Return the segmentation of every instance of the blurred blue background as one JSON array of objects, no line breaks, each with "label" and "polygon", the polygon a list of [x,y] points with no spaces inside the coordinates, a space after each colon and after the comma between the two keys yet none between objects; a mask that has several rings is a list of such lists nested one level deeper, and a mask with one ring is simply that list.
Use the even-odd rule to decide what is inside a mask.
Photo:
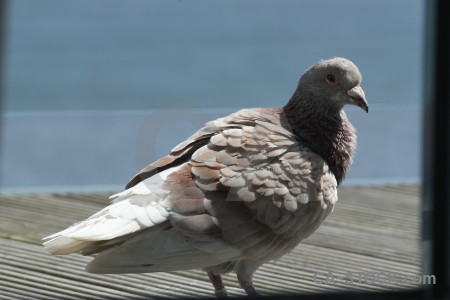
[{"label": "blurred blue background", "polygon": [[354,165],[347,178],[347,184],[389,183],[418,183],[420,179],[420,134],[422,86],[422,55],[424,3],[418,0],[342,0],[272,0],[182,1],[15,0],[8,2],[4,84],[3,139],[1,153],[0,186],[3,191],[67,188],[94,186],[99,189],[124,184],[140,169],[167,152],[207,121],[246,107],[278,107],[284,105],[290,97],[302,72],[317,60],[340,56],[353,60],[363,74],[363,85],[371,110],[369,114],[352,108],[345,109],[358,130],[359,146]]}]

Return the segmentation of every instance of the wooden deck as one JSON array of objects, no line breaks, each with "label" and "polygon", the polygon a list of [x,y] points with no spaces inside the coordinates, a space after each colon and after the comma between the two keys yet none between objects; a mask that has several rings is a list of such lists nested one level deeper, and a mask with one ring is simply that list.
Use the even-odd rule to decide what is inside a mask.
[{"label": "wooden deck", "polygon": [[[408,276],[420,273],[420,191],[418,186],[379,186],[375,187],[348,187],[339,189],[339,200],[334,212],[316,233],[302,243],[291,253],[278,260],[266,264],[257,271],[254,279],[255,285],[263,294],[310,293],[353,290],[378,291],[408,289],[418,286],[409,280],[398,280],[386,279],[385,275]],[[201,297],[214,295],[206,274],[198,270],[147,274],[95,275],[86,273],[83,268],[91,258],[75,254],[67,256],[50,256],[41,245],[41,238],[62,229],[75,222],[87,217],[106,205],[110,193],[76,193],[9,195],[0,197],[0,299],[63,299],[157,297]],[[243,295],[242,290],[238,288],[235,275],[225,275],[225,283],[231,295]],[[367,275],[365,283],[363,276],[350,283],[349,279],[356,279],[357,272]],[[328,277],[328,284],[323,283],[327,279],[325,274],[334,274],[334,278]],[[379,279],[372,280],[371,275],[382,275]],[[349,274],[353,277],[341,277]]]}]

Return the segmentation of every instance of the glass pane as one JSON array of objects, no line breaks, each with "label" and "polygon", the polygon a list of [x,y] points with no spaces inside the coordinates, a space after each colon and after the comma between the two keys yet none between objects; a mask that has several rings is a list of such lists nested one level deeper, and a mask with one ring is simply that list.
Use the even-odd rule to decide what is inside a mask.
[{"label": "glass pane", "polygon": [[[79,296],[113,294],[129,296],[210,296],[214,292],[203,271],[180,271],[139,275],[84,275],[83,266],[92,258],[79,256],[53,257],[44,253],[39,239],[86,218],[108,204],[108,196],[121,190],[137,171],[165,155],[207,122],[244,108],[281,107],[290,99],[304,70],[322,59],[344,57],[354,62],[362,73],[362,83],[370,108],[368,114],[356,107],[345,106],[348,118],[357,129],[358,146],[353,165],[338,191],[339,199],[333,212],[316,232],[302,242],[289,254],[263,265],[255,274],[255,285],[263,294],[324,292],[341,290],[385,291],[414,288],[433,278],[421,273],[419,241],[420,149],[422,77],[421,67],[424,3],[418,0],[340,1],[255,0],[245,1],[87,1],[18,0],[8,2],[4,87],[3,137],[1,153],[1,246],[11,251],[0,263],[7,266],[8,293],[18,293],[14,272],[26,265],[33,282],[38,286],[26,291],[45,294],[46,287],[38,276],[46,265],[46,276],[54,282],[53,294]],[[226,275],[225,282],[231,295],[243,295],[234,275]],[[118,287],[116,283],[125,278],[131,278],[129,287]],[[32,253],[41,253],[37,264],[26,259]],[[71,274],[61,280],[61,267]],[[188,287],[180,285],[187,277],[192,284]],[[73,291],[65,289],[65,284],[76,286]],[[96,287],[100,279],[109,286]]]}]

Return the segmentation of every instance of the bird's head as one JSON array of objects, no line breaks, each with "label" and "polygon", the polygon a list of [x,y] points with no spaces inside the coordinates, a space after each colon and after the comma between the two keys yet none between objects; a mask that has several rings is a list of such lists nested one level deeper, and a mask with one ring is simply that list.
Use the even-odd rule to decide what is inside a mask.
[{"label": "bird's head", "polygon": [[360,86],[361,80],[361,75],[357,67],[349,60],[342,58],[335,58],[319,62],[307,69],[300,79],[297,91],[306,96],[308,101],[314,101],[326,108],[331,107],[336,107],[341,108],[345,105],[349,104],[357,106],[368,112],[368,104],[365,98],[364,92]]}]

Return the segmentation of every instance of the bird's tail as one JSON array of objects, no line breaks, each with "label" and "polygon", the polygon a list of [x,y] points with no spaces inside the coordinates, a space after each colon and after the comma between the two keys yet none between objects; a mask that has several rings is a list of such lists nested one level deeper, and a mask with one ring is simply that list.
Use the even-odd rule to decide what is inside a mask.
[{"label": "bird's tail", "polygon": [[85,249],[85,254],[95,253],[106,247],[121,242],[124,238],[129,236],[136,232],[166,222],[169,213],[161,202],[164,194],[152,192],[143,182],[136,186],[111,197],[113,203],[85,220],[75,224],[64,230],[44,238],[44,245],[47,250],[53,254],[58,255],[63,255],[73,253]]}]

